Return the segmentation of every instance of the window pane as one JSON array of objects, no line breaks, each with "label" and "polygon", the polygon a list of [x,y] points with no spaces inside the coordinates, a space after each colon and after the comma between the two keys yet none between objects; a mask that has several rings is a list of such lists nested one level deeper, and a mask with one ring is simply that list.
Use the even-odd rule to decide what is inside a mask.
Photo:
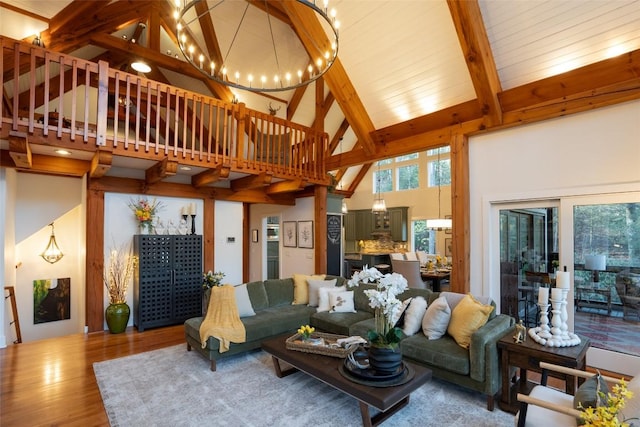
[{"label": "window pane", "polygon": [[451,180],[450,159],[443,159],[439,161],[433,161],[428,163],[428,183],[429,187],[432,187],[440,185],[451,185]]},{"label": "window pane", "polygon": [[410,154],[402,156],[396,157],[396,162],[401,162],[416,159],[419,157],[418,153],[412,153],[414,154]]},{"label": "window pane", "polygon": [[384,160],[379,160],[376,164],[380,166],[388,165],[392,163],[393,161],[393,159],[382,159]]},{"label": "window pane", "polygon": [[403,190],[414,189],[419,187],[419,169],[417,164],[413,164],[415,165],[411,165],[398,168],[398,190]]},{"label": "window pane", "polygon": [[428,253],[435,253],[434,247],[434,243],[435,239],[432,238],[434,231],[426,228],[426,220],[413,220],[412,223],[412,229],[413,247],[415,251],[420,250],[424,251]]},{"label": "window pane", "polygon": [[384,169],[377,171],[373,174],[374,183],[373,184],[373,193],[382,192],[388,192],[393,190],[392,169]]},{"label": "window pane", "polygon": [[450,146],[446,145],[448,146],[439,147],[441,148],[427,150],[427,155],[430,156],[437,156],[439,151],[441,155],[442,154],[449,153],[450,151]]}]

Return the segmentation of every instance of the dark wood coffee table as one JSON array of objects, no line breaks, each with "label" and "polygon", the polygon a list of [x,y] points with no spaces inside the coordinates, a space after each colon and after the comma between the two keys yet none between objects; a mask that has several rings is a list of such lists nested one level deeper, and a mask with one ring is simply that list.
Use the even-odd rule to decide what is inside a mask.
[{"label": "dark wood coffee table", "polygon": [[[363,425],[368,427],[377,425],[408,404],[410,394],[424,384],[431,378],[432,372],[427,368],[407,361],[403,361],[415,372],[413,378],[404,384],[388,387],[375,387],[359,384],[348,379],[339,372],[339,366],[344,363],[345,359],[287,349],[285,343],[289,335],[285,335],[264,341],[261,346],[263,350],[272,355],[276,375],[281,378],[297,371],[301,371],[350,396],[359,401]],[[369,410],[369,405],[381,411],[371,418]],[[281,365],[281,360],[292,367],[284,371]]]}]

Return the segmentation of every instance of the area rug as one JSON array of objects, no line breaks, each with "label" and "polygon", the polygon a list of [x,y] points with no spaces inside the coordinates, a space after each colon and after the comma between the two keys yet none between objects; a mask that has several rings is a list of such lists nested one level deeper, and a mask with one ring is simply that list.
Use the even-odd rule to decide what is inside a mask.
[{"label": "area rug", "polygon": [[[252,426],[362,426],[358,401],[303,373],[297,373],[281,379],[276,377],[270,356],[260,350],[230,357],[219,361],[216,373],[209,370],[209,362],[196,352],[187,352],[185,344],[94,364],[94,370],[111,426]],[[513,416],[497,408],[492,412],[486,411],[486,396],[434,379],[412,394],[408,405],[382,424],[386,426],[513,426]]]}]

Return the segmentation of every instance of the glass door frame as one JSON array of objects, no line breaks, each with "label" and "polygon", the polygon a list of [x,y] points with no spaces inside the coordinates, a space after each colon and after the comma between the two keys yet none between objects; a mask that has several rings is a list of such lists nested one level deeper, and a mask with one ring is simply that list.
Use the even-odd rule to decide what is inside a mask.
[{"label": "glass door frame", "polygon": [[[619,193],[573,196],[560,198],[559,218],[560,238],[560,268],[566,266],[571,278],[570,283],[570,292],[568,298],[567,310],[569,314],[568,322],[569,330],[574,330],[574,315],[575,311],[574,300],[575,285],[574,280],[574,233],[573,214],[575,206],[612,204],[619,203],[640,203],[640,192],[623,192]],[[602,349],[590,347],[587,354],[588,365],[613,372],[629,375],[640,372],[640,356],[634,356]]]}]

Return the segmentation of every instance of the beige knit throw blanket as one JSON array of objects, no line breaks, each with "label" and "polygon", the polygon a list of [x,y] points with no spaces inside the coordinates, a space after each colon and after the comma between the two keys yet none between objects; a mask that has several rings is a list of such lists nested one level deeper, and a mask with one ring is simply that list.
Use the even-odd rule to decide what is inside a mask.
[{"label": "beige knit throw blanket", "polygon": [[242,343],[246,341],[246,331],[244,326],[240,319],[236,303],[234,287],[229,285],[211,287],[211,294],[206,316],[199,329],[202,348],[206,348],[208,337],[214,337],[220,341],[219,352],[222,353],[228,351],[231,342]]}]

